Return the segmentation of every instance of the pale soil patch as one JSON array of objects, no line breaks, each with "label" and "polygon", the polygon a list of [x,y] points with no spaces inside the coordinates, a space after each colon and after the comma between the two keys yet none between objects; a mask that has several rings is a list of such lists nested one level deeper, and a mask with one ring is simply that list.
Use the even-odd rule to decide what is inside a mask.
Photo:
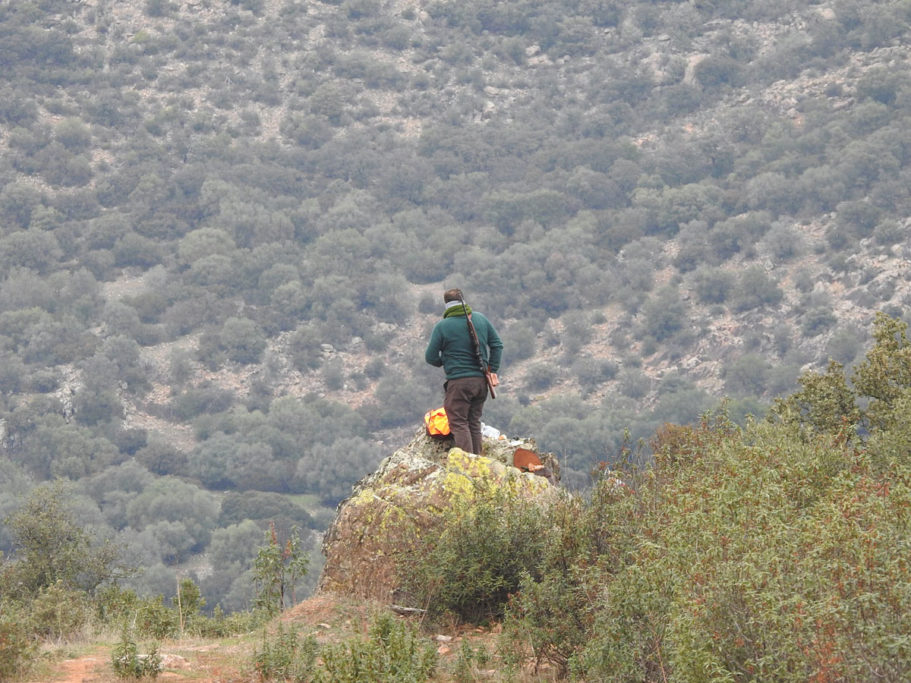
[{"label": "pale soil patch", "polygon": [[[239,683],[251,680],[249,673],[245,671],[251,650],[247,645],[226,644],[216,641],[200,641],[186,640],[163,643],[160,649],[163,670],[155,680],[173,681],[190,680],[199,683]],[[111,662],[110,645],[83,656],[64,660],[58,663],[53,671],[39,679],[47,683],[114,683],[124,681],[115,674]]]},{"label": "pale soil patch", "polygon": [[60,676],[53,679],[55,682],[64,683],[86,683],[99,680],[94,674],[95,669],[100,665],[102,661],[99,655],[93,654],[74,659],[69,659],[62,662],[60,668]]}]

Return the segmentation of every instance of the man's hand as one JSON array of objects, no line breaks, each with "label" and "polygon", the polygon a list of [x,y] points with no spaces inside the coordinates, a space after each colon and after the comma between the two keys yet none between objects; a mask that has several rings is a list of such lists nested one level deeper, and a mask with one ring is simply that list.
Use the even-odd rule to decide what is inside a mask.
[{"label": "man's hand", "polygon": [[495,387],[499,385],[498,377],[496,373],[490,372],[489,374],[491,385]]}]

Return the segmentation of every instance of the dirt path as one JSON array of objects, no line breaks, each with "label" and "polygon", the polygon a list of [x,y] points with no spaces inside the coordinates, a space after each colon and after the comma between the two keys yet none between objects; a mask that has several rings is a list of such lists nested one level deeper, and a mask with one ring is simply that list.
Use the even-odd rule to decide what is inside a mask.
[{"label": "dirt path", "polygon": [[98,654],[84,656],[76,659],[71,659],[63,661],[60,666],[60,674],[54,679],[54,683],[88,683],[101,680],[95,677],[94,672],[97,667],[102,664],[102,660]]}]

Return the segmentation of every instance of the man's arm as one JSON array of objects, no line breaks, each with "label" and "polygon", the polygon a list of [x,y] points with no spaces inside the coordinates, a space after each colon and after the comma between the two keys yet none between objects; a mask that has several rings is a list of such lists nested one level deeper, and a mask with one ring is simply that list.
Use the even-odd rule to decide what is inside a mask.
[{"label": "man's arm", "polygon": [[488,356],[488,367],[492,373],[497,373],[499,369],[502,357],[503,343],[494,327],[488,322],[488,329],[487,342],[489,351]]},{"label": "man's arm", "polygon": [[498,372],[502,356],[503,344],[497,332],[491,323],[485,318],[487,332],[485,336],[488,349],[487,378],[492,399],[496,397],[494,390],[499,384]]},{"label": "man's arm", "polygon": [[443,366],[443,361],[441,356],[442,346],[442,336],[437,325],[433,329],[429,343],[425,351],[425,361],[429,364],[438,367]]}]

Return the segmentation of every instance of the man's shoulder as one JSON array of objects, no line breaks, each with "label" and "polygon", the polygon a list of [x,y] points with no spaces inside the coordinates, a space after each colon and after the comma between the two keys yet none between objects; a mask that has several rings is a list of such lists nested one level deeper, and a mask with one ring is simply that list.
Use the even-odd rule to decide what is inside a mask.
[{"label": "man's shoulder", "polygon": [[[465,317],[450,317],[448,318],[444,318],[436,322],[433,329],[438,332],[442,333],[446,333],[464,325]],[[461,321],[461,325],[459,325],[459,321]]]},{"label": "man's shoulder", "polygon": [[472,312],[472,319],[492,327],[492,324],[488,318],[483,314],[479,312]]}]

